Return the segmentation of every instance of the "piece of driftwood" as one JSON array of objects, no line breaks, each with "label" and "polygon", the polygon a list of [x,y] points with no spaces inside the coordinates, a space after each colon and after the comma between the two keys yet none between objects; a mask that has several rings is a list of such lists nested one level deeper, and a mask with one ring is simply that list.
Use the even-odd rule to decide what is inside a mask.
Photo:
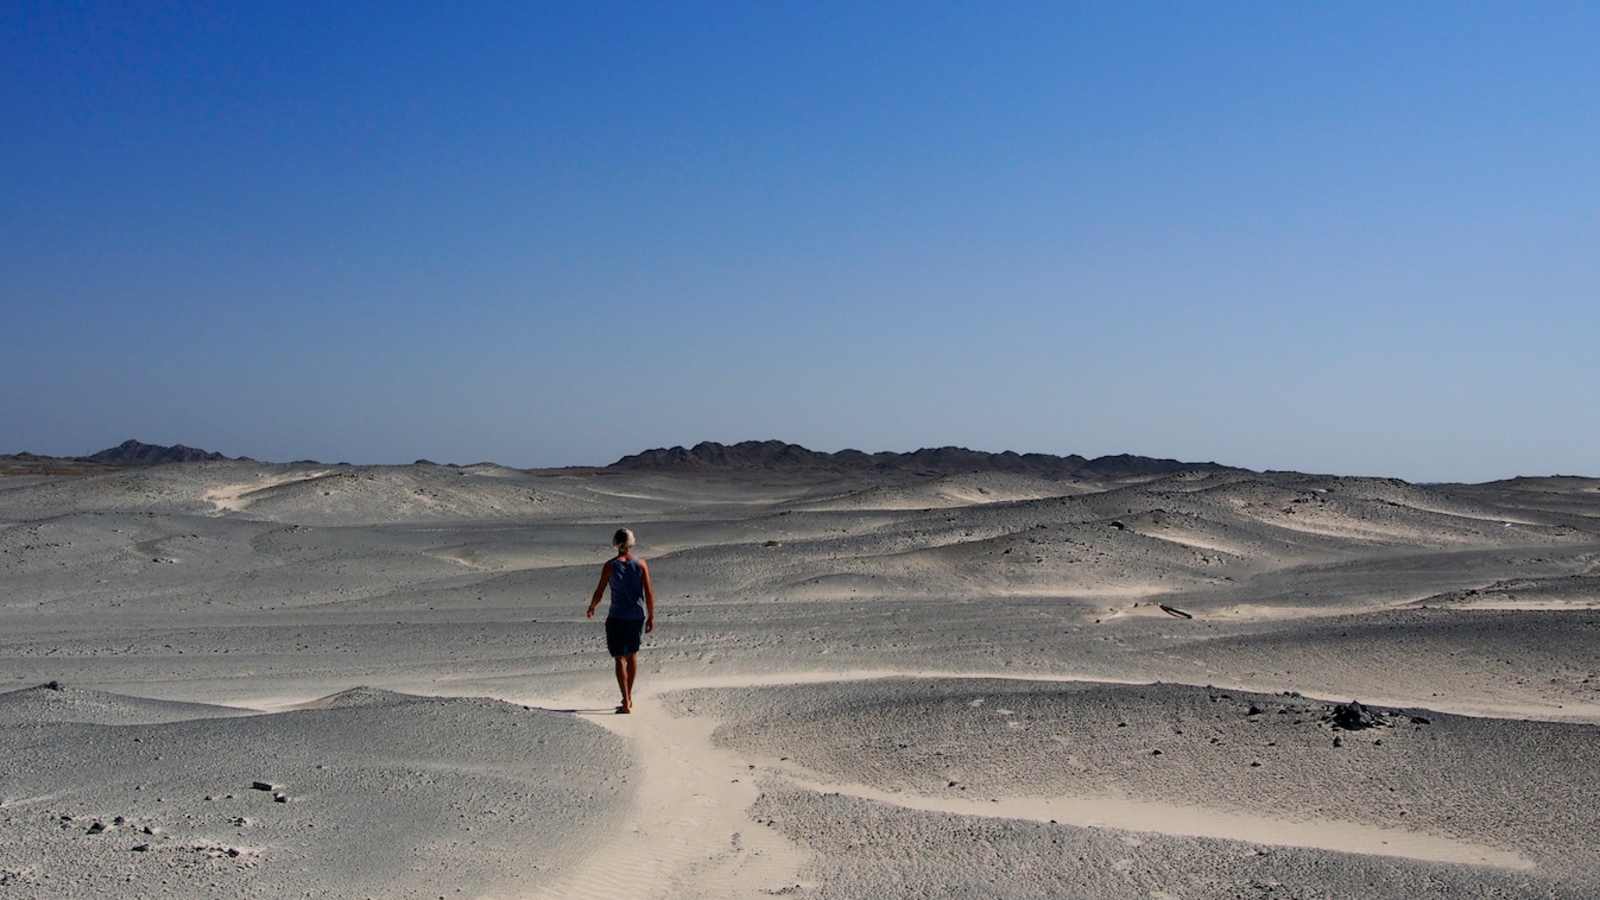
[{"label": "piece of driftwood", "polygon": [[1158,604],[1160,609],[1170,615],[1186,619],[1192,619],[1193,617],[1190,613],[1178,608],[1164,604]]}]

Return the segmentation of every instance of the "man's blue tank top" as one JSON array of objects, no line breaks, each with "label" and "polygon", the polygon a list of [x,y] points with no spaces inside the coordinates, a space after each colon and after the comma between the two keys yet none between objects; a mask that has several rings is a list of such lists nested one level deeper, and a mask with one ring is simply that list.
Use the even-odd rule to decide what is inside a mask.
[{"label": "man's blue tank top", "polygon": [[644,570],[639,560],[631,558],[616,558],[611,561],[609,618],[634,621],[640,621],[647,618],[644,600]]}]

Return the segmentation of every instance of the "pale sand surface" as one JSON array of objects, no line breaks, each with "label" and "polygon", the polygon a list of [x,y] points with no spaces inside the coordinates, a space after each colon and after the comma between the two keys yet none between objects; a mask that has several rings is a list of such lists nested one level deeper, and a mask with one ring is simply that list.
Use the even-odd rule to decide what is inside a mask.
[{"label": "pale sand surface", "polygon": [[[278,466],[227,461],[74,476],[0,478],[0,691],[0,894],[22,897],[125,896],[1590,897],[1600,893],[1600,482],[1566,477],[1426,487],[1382,479],[1214,471],[1126,481],[1058,481],[1003,472],[923,477],[816,471],[528,473],[492,466]],[[645,641],[638,714],[619,717],[598,624],[580,616],[613,527],[637,529],[661,591],[658,631]],[[1331,702],[1355,697],[1387,714],[1383,726],[1348,732],[1325,722]]]}]

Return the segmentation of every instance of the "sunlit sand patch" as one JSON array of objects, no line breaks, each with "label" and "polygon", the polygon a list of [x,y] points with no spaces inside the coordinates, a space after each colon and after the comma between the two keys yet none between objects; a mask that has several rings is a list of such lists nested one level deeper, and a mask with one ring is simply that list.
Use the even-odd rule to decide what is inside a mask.
[{"label": "sunlit sand patch", "polygon": [[215,506],[217,513],[245,510],[252,501],[251,494],[271,488],[292,484],[312,481],[330,475],[330,470],[320,470],[309,473],[302,471],[276,476],[262,476],[253,481],[216,486],[203,491],[202,498]]}]

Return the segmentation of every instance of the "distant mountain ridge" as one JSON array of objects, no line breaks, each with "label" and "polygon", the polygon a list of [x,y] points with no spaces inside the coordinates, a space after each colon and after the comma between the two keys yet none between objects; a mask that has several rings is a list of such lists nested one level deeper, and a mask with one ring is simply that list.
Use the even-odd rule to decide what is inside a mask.
[{"label": "distant mountain ridge", "polygon": [[1042,453],[988,452],[950,446],[903,452],[866,453],[852,448],[835,452],[814,451],[797,444],[772,440],[741,442],[729,445],[708,441],[690,447],[657,448],[622,457],[607,468],[618,470],[744,470],[821,469],[845,471],[890,470],[932,474],[951,474],[978,471],[1018,472],[1057,478],[1074,476],[1109,478],[1159,475],[1182,471],[1223,471],[1236,469],[1213,462],[1194,462],[1121,454],[1090,459],[1077,454],[1062,456]]},{"label": "distant mountain ridge", "polygon": [[[1191,462],[1126,454],[1087,458],[1078,454],[1058,455],[1043,453],[989,452],[949,446],[910,451],[866,453],[852,448],[831,453],[777,440],[749,441],[729,444],[707,441],[688,447],[653,448],[620,458],[605,468],[618,471],[786,471],[891,472],[926,475],[941,475],[993,471],[1050,477],[1119,478],[1154,476],[1186,471],[1242,471],[1216,462]],[[21,472],[82,474],[119,468],[183,463],[255,460],[178,444],[167,446],[131,439],[87,456],[53,457],[25,453],[0,456],[0,475]],[[418,459],[413,466],[439,466],[428,459]],[[297,464],[314,464],[309,459]]]},{"label": "distant mountain ridge", "polygon": [[[23,474],[37,474],[80,475],[107,472],[122,468],[179,463],[226,461],[233,459],[223,454],[179,444],[169,446],[144,443],[133,438],[118,445],[87,456],[57,457],[24,452],[0,455],[0,475]],[[238,457],[238,461],[253,461],[248,457]]]},{"label": "distant mountain ridge", "polygon": [[84,461],[110,465],[154,465],[172,463],[215,461],[227,461],[232,459],[219,452],[209,451],[180,444],[168,446],[144,443],[135,439],[129,439],[118,445],[78,459]]}]

